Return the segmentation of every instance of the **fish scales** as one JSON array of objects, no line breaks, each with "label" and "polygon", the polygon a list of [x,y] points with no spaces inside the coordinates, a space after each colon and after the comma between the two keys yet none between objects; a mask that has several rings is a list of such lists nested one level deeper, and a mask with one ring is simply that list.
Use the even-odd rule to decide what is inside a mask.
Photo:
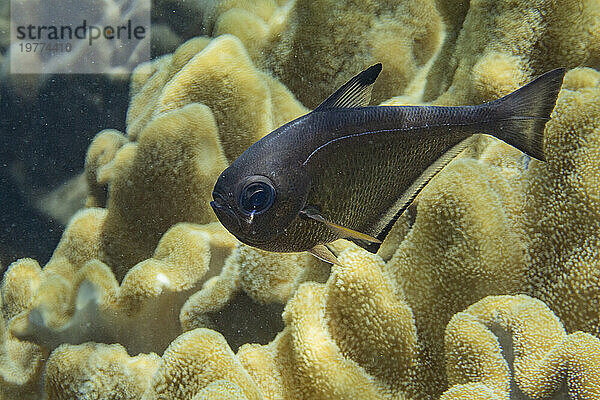
[{"label": "fish scales", "polygon": [[[402,211],[396,203],[413,183],[418,179],[426,168],[455,146],[475,133],[490,131],[494,124],[484,120],[494,114],[485,107],[410,107],[370,107],[354,110],[340,110],[335,112],[338,121],[331,122],[331,116],[315,114],[314,131],[315,139],[309,140],[311,148],[317,148],[337,138],[337,142],[329,144],[329,151],[319,152],[311,156],[309,172],[313,183],[306,203],[319,205],[324,217],[338,224],[377,237],[386,226],[390,218],[388,214],[395,214]],[[299,234],[300,241],[312,243],[315,237],[326,234],[327,227],[315,225]],[[378,214],[372,210],[381,210]]]},{"label": "fish scales", "polygon": [[381,70],[381,64],[376,64],[354,77],[311,112],[278,128],[251,146],[221,174],[215,186],[211,205],[222,224],[242,242],[268,251],[291,252],[307,251],[328,262],[337,263],[337,259],[325,245],[339,238],[349,239],[375,253],[397,219],[429,180],[471,142],[475,134],[492,135],[543,161],[543,130],[557,99],[565,72],[563,68],[550,71],[505,97],[482,105],[452,107],[430,106],[368,106],[372,85]]}]

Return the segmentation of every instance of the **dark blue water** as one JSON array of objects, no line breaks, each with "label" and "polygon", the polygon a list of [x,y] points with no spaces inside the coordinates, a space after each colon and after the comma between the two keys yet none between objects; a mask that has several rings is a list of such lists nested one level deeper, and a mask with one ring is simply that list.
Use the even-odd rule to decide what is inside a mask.
[{"label": "dark blue water", "polygon": [[64,227],[36,209],[32,203],[32,196],[50,191],[83,171],[86,150],[94,136],[102,129],[109,128],[124,130],[128,98],[128,79],[111,80],[102,75],[59,75],[45,80],[37,90],[26,93],[3,82],[0,92],[0,109],[2,113],[0,125],[0,262],[3,268],[16,259],[23,257],[33,257],[42,265],[49,259],[60,238]]}]

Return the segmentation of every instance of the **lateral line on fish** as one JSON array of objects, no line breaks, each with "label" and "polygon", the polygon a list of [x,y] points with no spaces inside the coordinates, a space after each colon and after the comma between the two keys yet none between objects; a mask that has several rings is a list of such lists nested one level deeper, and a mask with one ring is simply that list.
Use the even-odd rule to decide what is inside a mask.
[{"label": "lateral line on fish", "polygon": [[[360,73],[343,85],[311,112],[277,128],[251,146],[222,172],[214,186],[212,208],[222,225],[242,242],[268,251],[285,252],[309,251],[326,262],[338,264],[336,254],[326,245],[337,237],[347,237],[362,248],[375,253],[401,215],[433,177],[481,134],[491,135],[526,153],[526,161],[533,158],[544,162],[544,129],[556,104],[566,70],[561,68],[550,71],[503,97],[480,105],[451,107],[431,106],[405,106],[369,107],[372,86],[383,67],[379,62]],[[326,220],[320,213],[321,208],[327,218],[354,226],[366,234]],[[302,223],[297,216],[308,216],[321,225]],[[323,224],[337,235],[322,228]]]},{"label": "lateral line on fish", "polygon": [[331,140],[316,148],[305,160],[302,165],[305,166],[313,155],[323,148],[330,144],[342,140],[371,134],[386,133],[398,131],[408,131],[426,128],[438,128],[450,126],[457,126],[455,127],[483,124],[490,122],[496,122],[508,120],[536,120],[549,119],[547,118],[531,116],[512,116],[508,118],[502,118],[494,120],[473,122],[467,123],[450,123],[426,125],[390,129],[362,132],[344,136],[337,138]]},{"label": "lateral line on fish", "polygon": [[400,131],[408,131],[421,129],[426,128],[435,128],[447,126],[464,126],[480,124],[485,123],[485,121],[479,122],[456,124],[450,123],[446,124],[426,125],[414,127],[400,128],[373,131],[369,131],[357,133],[336,138],[331,140],[316,148],[306,159],[302,165],[305,166],[313,155],[326,146],[338,141],[351,138],[358,137],[371,134],[386,133]]},{"label": "lateral line on fish", "polygon": [[545,117],[527,116],[509,116],[511,117],[498,119],[498,121],[517,120],[548,120],[550,119]]}]

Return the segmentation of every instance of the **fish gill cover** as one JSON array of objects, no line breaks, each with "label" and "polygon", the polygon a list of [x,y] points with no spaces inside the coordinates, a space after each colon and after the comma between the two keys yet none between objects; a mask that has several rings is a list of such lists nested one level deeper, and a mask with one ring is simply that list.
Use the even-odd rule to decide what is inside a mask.
[{"label": "fish gill cover", "polygon": [[[600,320],[600,198],[600,7],[593,1],[366,2],[261,0],[201,2],[205,36],[186,41],[173,52],[138,66],[132,75],[126,131],[100,131],[87,152],[85,178],[88,187],[86,207],[74,214],[51,259],[43,268],[33,259],[16,260],[5,272],[1,287],[0,346],[0,398],[62,399],[105,398],[136,399],[315,399],[336,398],[487,399],[565,397],[594,400],[600,396]],[[562,65],[569,69],[545,135],[546,163],[525,159],[519,150],[484,137],[436,176],[416,200],[416,214],[402,216],[375,256],[344,240],[333,244],[341,265],[328,266],[306,254],[274,254],[241,245],[218,224],[208,204],[212,188],[221,171],[255,141],[282,124],[306,112],[355,73],[376,62],[384,63],[382,75],[372,91],[376,102],[387,104],[476,104],[505,95],[545,71]]]}]

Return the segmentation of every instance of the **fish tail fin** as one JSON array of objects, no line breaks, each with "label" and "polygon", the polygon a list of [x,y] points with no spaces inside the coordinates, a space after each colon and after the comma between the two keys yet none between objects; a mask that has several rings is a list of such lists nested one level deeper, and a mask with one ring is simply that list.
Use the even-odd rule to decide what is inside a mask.
[{"label": "fish tail fin", "polygon": [[543,146],[544,136],[544,128],[556,103],[566,70],[562,67],[543,74],[531,82],[511,93],[491,103],[496,109],[498,119],[495,122],[494,130],[495,136],[533,157],[539,160],[545,161]]}]

